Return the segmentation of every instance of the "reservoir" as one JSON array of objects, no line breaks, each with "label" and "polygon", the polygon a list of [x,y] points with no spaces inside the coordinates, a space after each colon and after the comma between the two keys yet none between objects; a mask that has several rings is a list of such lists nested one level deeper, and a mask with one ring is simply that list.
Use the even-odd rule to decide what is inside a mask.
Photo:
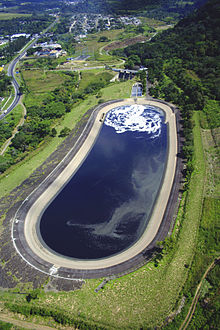
[{"label": "reservoir", "polygon": [[112,256],[121,252],[133,245],[141,236],[147,227],[154,204],[162,183],[165,170],[168,150],[168,136],[164,112],[159,108],[148,105],[135,105],[118,106],[107,113],[104,123],[95,143],[87,157],[78,170],[43,212],[40,221],[40,237],[44,244],[60,255],[76,259],[93,260]]}]

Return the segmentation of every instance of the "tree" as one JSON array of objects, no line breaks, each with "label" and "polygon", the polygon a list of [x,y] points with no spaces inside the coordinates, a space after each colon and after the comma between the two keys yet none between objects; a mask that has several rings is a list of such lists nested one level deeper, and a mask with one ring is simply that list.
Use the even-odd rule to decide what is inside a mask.
[{"label": "tree", "polygon": [[138,26],[136,29],[137,34],[138,33],[142,33],[140,34],[144,33],[145,30],[144,29],[142,26]]},{"label": "tree", "polygon": [[106,42],[111,41],[105,36],[101,36],[98,40],[98,42]]},{"label": "tree", "polygon": [[4,159],[4,157],[0,155],[0,173],[2,173],[10,166],[10,162],[8,160]]},{"label": "tree", "polygon": [[32,55],[36,52],[41,50],[43,48],[41,47],[37,47],[35,48],[31,48],[27,49],[27,56],[31,56]]},{"label": "tree", "polygon": [[40,293],[40,289],[35,289],[31,291],[26,297],[27,302],[30,302],[33,298],[33,300],[37,299]]},{"label": "tree", "polygon": [[6,91],[7,91],[7,90],[11,84],[11,80],[12,78],[7,76],[4,72],[1,72],[0,75],[0,92],[2,93]]},{"label": "tree", "polygon": [[26,150],[27,143],[25,134],[23,133],[25,132],[20,132],[15,135],[15,136],[12,140],[12,146],[17,149],[23,152]]},{"label": "tree", "polygon": [[130,70],[134,69],[134,62],[130,59],[128,59],[125,63],[124,65],[126,69],[132,69]]},{"label": "tree", "polygon": [[63,103],[61,102],[53,102],[46,106],[44,116],[46,118],[58,118],[65,114],[65,107]]},{"label": "tree", "polygon": [[64,127],[60,132],[59,137],[63,137],[67,136],[70,132],[70,129],[68,127]]},{"label": "tree", "polygon": [[48,120],[42,120],[44,121],[36,122],[35,123],[33,127],[33,132],[40,138],[42,138],[49,134],[50,130],[50,121]]},{"label": "tree", "polygon": [[51,136],[54,137],[57,135],[57,132],[55,128],[52,128],[51,132]]}]

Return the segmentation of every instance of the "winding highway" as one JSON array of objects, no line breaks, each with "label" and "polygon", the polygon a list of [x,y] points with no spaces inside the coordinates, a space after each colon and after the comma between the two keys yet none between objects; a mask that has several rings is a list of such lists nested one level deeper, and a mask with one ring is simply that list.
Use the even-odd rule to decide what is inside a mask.
[{"label": "winding highway", "polygon": [[14,90],[15,93],[13,102],[11,104],[6,110],[4,110],[3,114],[0,115],[0,120],[1,120],[7,115],[16,107],[20,100],[21,96],[21,94],[19,90],[19,84],[16,79],[15,74],[15,69],[17,64],[22,57],[25,56],[27,50],[32,47],[37,42],[39,38],[43,37],[57,22],[59,18],[57,17],[55,21],[51,24],[50,24],[48,28],[44,30],[44,32],[40,34],[40,35],[33,39],[31,43],[27,46],[27,45],[24,47],[22,49],[19,53],[10,63],[7,71],[7,75],[10,77],[12,77],[12,83]]}]

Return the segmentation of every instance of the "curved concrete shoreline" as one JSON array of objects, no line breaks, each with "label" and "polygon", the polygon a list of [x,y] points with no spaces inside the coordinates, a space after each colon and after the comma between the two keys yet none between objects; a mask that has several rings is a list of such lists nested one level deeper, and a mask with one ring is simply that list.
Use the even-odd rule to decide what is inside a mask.
[{"label": "curved concrete shoreline", "polygon": [[[177,147],[176,116],[170,107],[163,103],[152,100],[139,99],[135,102],[132,98],[122,101],[108,104],[99,111],[90,130],[86,139],[78,151],[75,155],[58,175],[55,179],[45,186],[45,189],[41,189],[40,195],[34,199],[34,194],[21,206],[22,210],[18,219],[15,219],[12,230],[12,237],[14,240],[14,245],[19,253],[19,247],[15,240],[19,238],[23,245],[27,244],[28,248],[31,252],[37,259],[47,264],[47,268],[53,265],[55,270],[65,268],[67,273],[72,270],[92,271],[97,271],[101,269],[113,267],[129,261],[130,259],[134,258],[151,244],[157,234],[162,222],[168,202],[174,179],[176,167]],[[169,150],[166,169],[163,182],[149,223],[145,231],[139,240],[132,246],[125,251],[114,256],[97,260],[81,260],[64,257],[57,254],[45,246],[39,239],[38,224],[38,220],[50,200],[56,196],[60,189],[69,179],[72,173],[76,172],[80,165],[84,160],[88,153],[91,149],[101,128],[102,124],[101,119],[103,114],[116,107],[124,105],[130,105],[135,104],[149,104],[160,108],[166,113],[166,122],[169,126]],[[19,254],[27,261],[25,256]],[[51,270],[47,272],[51,274]]]}]

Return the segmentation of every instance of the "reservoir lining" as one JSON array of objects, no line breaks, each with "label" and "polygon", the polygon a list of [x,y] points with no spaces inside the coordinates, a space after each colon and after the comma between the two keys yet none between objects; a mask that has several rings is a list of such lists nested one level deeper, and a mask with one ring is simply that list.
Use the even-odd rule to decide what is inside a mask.
[{"label": "reservoir lining", "polygon": [[139,239],[147,226],[156,196],[160,188],[166,166],[167,152],[167,126],[164,122],[165,115],[161,109],[150,106],[136,105],[130,106],[116,107],[108,112],[104,123],[93,147],[77,171],[54,199],[46,208],[39,222],[42,239],[49,248],[63,256],[86,260],[95,260],[112,256],[127,249]]},{"label": "reservoir lining", "polygon": [[[42,204],[46,205],[58,184],[63,185],[73,171],[73,165],[76,170],[85,157],[88,151],[94,143],[98,132],[102,124],[99,122],[100,116],[116,106],[125,105],[131,105],[135,103],[132,99],[124,100],[116,103],[110,104],[98,111],[94,114],[96,120],[86,140],[86,146],[84,146],[84,154],[81,147],[80,153],[73,158],[67,166],[61,164],[61,169],[56,170],[61,173],[55,181],[52,177],[47,179],[47,181],[32,194],[17,213],[18,223],[13,225],[13,238],[17,237],[19,232],[20,239],[26,247],[29,253],[40,264],[45,262],[46,266],[44,269],[48,269],[51,265],[55,265],[59,269],[58,273],[70,273],[79,274],[73,276],[82,277],[100,277],[95,275],[106,269],[106,273],[113,269],[117,272],[122,264],[127,263],[126,269],[129,264],[134,263],[140,253],[145,249],[150,246],[153,239],[156,235],[161,224],[168,200],[175,172],[177,148],[175,115],[170,107],[165,104],[154,101],[147,101],[143,99],[138,99],[137,104],[148,104],[158,107],[165,111],[166,115],[166,120],[169,124],[169,145],[170,151],[168,157],[167,169],[165,175],[164,183],[160,192],[157,203],[150,221],[150,227],[140,240],[127,250],[115,256],[95,261],[88,261],[74,260],[69,258],[57,256],[46,249],[40,244],[36,230],[36,222],[42,211]],[[36,199],[37,195],[41,197]],[[100,114],[96,116],[97,112]],[[65,168],[62,172],[63,166]]]}]

